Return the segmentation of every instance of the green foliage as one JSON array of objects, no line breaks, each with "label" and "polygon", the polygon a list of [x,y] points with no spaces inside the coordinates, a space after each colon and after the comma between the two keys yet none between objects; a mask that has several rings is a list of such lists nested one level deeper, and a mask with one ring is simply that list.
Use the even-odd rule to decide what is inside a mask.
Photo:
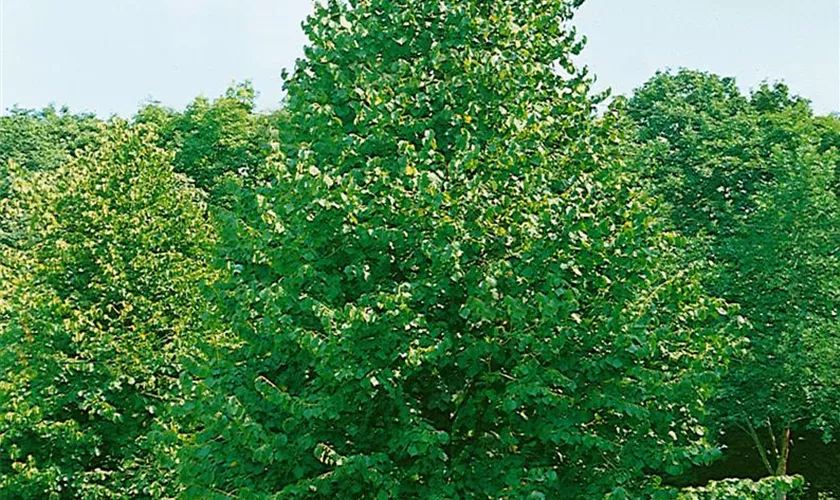
[{"label": "green foliage", "polygon": [[57,110],[51,106],[40,111],[16,109],[12,109],[8,115],[0,117],[0,197],[5,196],[8,188],[8,167],[12,162],[27,170],[53,170],[74,156],[76,152],[95,145],[103,127],[103,123],[91,115],[73,115],[65,108]]},{"label": "green foliage", "polygon": [[9,115],[0,117],[0,164],[6,164],[11,160],[27,170],[43,170],[56,168],[71,158],[76,151],[82,150],[96,143],[103,129],[103,123],[92,115],[73,115],[65,108],[57,110],[51,106],[40,111],[12,109]]},{"label": "green foliage", "polygon": [[243,183],[258,177],[263,163],[271,151],[272,136],[276,136],[277,115],[262,115],[254,112],[254,102],[256,95],[250,82],[230,87],[223,96],[213,101],[201,97],[192,102],[184,112],[175,112],[155,104],[146,105],[135,117],[135,122],[153,125],[159,130],[160,146],[174,153],[173,168],[193,180],[198,187],[210,193],[212,202],[220,202],[225,190],[223,186],[226,182]]},{"label": "green foliage", "polygon": [[[712,457],[698,422],[719,360],[720,330],[728,325],[722,305],[700,295],[690,269],[675,269],[674,237],[663,232],[651,204],[612,152],[620,137],[612,114],[596,122],[587,77],[570,63],[582,43],[563,27],[577,3],[554,0],[457,1],[361,0],[319,6],[304,26],[311,43],[286,87],[288,128],[283,131],[285,160],[274,166],[278,177],[269,185],[245,191],[221,226],[221,255],[231,277],[219,285],[221,324],[231,329],[230,347],[217,353],[214,364],[195,367],[200,383],[194,413],[203,429],[182,456],[187,497],[474,498],[596,498],[618,487],[636,493],[658,484],[657,476]],[[554,64],[561,64],[570,76],[558,77]]]},{"label": "green foliage", "polygon": [[[823,152],[834,150],[835,153],[840,152],[840,114],[828,115],[830,116],[815,117],[815,122],[820,139],[820,150]],[[834,190],[835,194],[840,195],[840,162],[837,162],[835,169]]]},{"label": "green foliage", "polygon": [[[253,86],[237,84],[216,100],[198,98],[182,112],[149,103],[128,123],[49,108],[0,116],[0,499],[191,498],[533,498],[776,499],[802,488],[803,478],[786,475],[787,456],[803,429],[833,441],[840,425],[840,303],[840,118],[813,116],[808,103],[782,84],[764,84],[746,97],[731,79],[693,71],[660,74],[598,116],[588,73],[573,62],[584,44],[569,23],[583,0],[326,0],[303,26],[311,42],[286,83],[286,106],[271,114],[256,113]],[[709,436],[741,427],[754,443],[770,478],[759,481],[729,479],[682,490],[671,487],[690,466],[707,464],[721,454]]]},{"label": "green foliage", "polygon": [[805,485],[802,476],[775,476],[756,481],[745,479],[732,479],[710,482],[708,486],[697,488],[688,488],[680,492],[678,500],[775,500],[781,495],[789,494],[801,489]]},{"label": "green foliage", "polygon": [[669,202],[674,226],[693,240],[694,252],[688,260],[709,262],[704,284],[710,293],[740,305],[742,315],[749,324],[746,356],[739,358],[716,394],[716,409],[724,424],[740,426],[753,437],[770,474],[784,474],[789,430],[820,429],[829,441],[839,427],[840,384],[836,376],[840,367],[840,324],[836,315],[840,304],[840,261],[836,252],[840,234],[840,208],[836,194],[836,167],[840,162],[837,149],[825,143],[830,134],[812,115],[807,102],[790,96],[785,85],[762,86],[748,98],[741,95],[732,80],[689,71],[658,75],[640,89],[628,103],[628,114],[638,126],[641,163],[656,167],[647,171],[650,188]]},{"label": "green foliage", "polygon": [[147,129],[114,122],[97,138],[102,147],[52,170],[34,172],[12,166],[9,196],[0,201],[0,210],[8,224],[7,238],[0,247],[0,488],[3,498],[118,498],[158,497],[177,492],[171,475],[178,429],[168,416],[170,406],[176,403],[180,358],[195,351],[200,318],[206,309],[198,284],[212,275],[204,262],[213,235],[197,193],[186,186],[186,179],[172,172],[170,155],[154,146],[155,138]]},{"label": "green foliage", "polygon": [[[740,94],[734,80],[691,71],[682,71],[676,74],[660,73],[635,92],[627,104],[627,114],[637,126],[638,142],[643,146],[638,162],[649,181],[651,191],[667,200],[673,220],[682,233],[694,239],[701,239],[733,224],[736,217],[752,209],[751,196],[760,177],[758,169],[752,168],[757,158],[761,157],[757,135],[757,124],[748,100]],[[711,251],[703,246],[698,252]]]}]

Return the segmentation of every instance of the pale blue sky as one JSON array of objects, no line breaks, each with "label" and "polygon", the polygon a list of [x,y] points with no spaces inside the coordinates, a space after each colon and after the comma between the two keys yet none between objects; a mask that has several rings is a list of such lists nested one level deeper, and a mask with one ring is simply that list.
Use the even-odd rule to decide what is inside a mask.
[{"label": "pale blue sky", "polygon": [[[311,9],[312,0],[2,0],[2,106],[43,107],[51,102],[70,106],[71,110],[131,115],[144,100],[153,99],[180,108],[198,95],[217,96],[232,82],[251,78],[260,94],[261,108],[276,108],[282,95],[280,69],[292,66],[306,42],[299,25]],[[817,112],[840,111],[840,0],[587,0],[576,21],[580,31],[588,35],[590,42],[582,58],[599,78],[599,87],[608,86],[623,94],[642,84],[656,69],[686,66],[736,77],[745,90],[767,79],[783,79],[798,93],[813,100]]]}]

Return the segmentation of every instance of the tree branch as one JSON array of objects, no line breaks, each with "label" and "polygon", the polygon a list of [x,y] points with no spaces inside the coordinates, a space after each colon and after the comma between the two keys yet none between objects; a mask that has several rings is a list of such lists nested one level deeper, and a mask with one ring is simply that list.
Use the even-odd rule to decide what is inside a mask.
[{"label": "tree branch", "polygon": [[755,446],[759,453],[762,462],[770,475],[774,475],[774,471],[767,457],[766,453],[760,440],[752,424],[748,418],[744,420],[746,420],[748,428],[744,429],[749,435],[753,440]]},{"label": "tree branch", "polygon": [[777,441],[774,433],[774,429],[771,420],[768,414],[767,418],[768,432],[770,436],[774,454],[774,458],[777,462],[778,466],[779,454],[779,450],[777,445]]}]

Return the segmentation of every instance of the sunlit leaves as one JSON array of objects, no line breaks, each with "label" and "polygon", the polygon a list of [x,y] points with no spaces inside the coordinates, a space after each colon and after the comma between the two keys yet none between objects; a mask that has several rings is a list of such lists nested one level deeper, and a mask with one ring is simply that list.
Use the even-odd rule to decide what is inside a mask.
[{"label": "sunlit leaves", "polygon": [[171,155],[155,147],[155,134],[144,126],[134,129],[115,121],[99,137],[100,147],[54,169],[40,172],[13,169],[9,194],[0,204],[10,235],[0,246],[0,400],[0,490],[11,498],[57,498],[66,494],[80,498],[129,498],[173,494],[178,488],[172,480],[173,451],[178,448],[178,428],[168,416],[170,407],[177,402],[175,386],[182,356],[195,354],[201,317],[207,310],[201,294],[201,283],[212,276],[204,262],[212,236],[198,193],[170,168]]}]

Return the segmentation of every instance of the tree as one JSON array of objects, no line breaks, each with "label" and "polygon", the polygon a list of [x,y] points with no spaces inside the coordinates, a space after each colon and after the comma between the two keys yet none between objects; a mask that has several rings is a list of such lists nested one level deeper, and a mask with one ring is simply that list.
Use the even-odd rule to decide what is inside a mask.
[{"label": "tree", "polygon": [[5,498],[129,498],[158,497],[178,491],[171,472],[179,429],[168,415],[170,407],[178,402],[177,383],[182,358],[197,349],[199,320],[207,310],[198,285],[213,275],[204,261],[213,236],[199,194],[187,185],[186,179],[172,172],[171,155],[153,146],[156,137],[150,129],[113,122],[101,137],[101,147],[49,171],[30,172],[20,167],[12,167],[9,196],[0,201],[0,211],[9,223],[8,237],[0,247],[0,490]]},{"label": "tree", "polygon": [[173,166],[176,172],[185,174],[195,182],[196,186],[210,193],[212,203],[224,192],[223,184],[228,181],[240,182],[257,176],[260,167],[271,151],[272,131],[276,116],[259,114],[254,111],[256,94],[251,84],[246,82],[229,88],[222,97],[212,101],[202,97],[196,99],[182,112],[175,112],[154,104],[147,105],[134,117],[137,123],[155,123],[160,130],[161,147],[174,153]]},{"label": "tree", "polygon": [[286,85],[288,124],[274,182],[243,193],[237,214],[223,224],[221,254],[230,278],[218,285],[222,325],[230,328],[230,345],[220,350],[214,364],[196,369],[200,384],[194,410],[203,429],[182,457],[187,495],[257,497],[592,498],[611,492],[618,498],[657,485],[657,476],[711,456],[698,423],[714,372],[727,310],[699,294],[690,269],[675,269],[674,239],[662,231],[652,204],[612,152],[620,136],[612,113],[596,121],[587,76],[571,62],[583,44],[566,25],[579,1],[361,0],[320,4],[304,26],[311,44]]},{"label": "tree", "polygon": [[11,161],[27,170],[53,170],[74,156],[77,152],[94,145],[104,125],[92,115],[72,114],[65,108],[57,109],[48,107],[42,110],[32,110],[12,109],[8,115],[0,117],[0,198],[4,195],[8,186],[8,166]]},{"label": "tree", "polygon": [[734,364],[717,393],[715,408],[725,426],[739,426],[752,438],[768,475],[786,475],[792,432],[818,428],[829,441],[837,430],[840,405],[840,387],[834,375],[840,367],[840,325],[837,314],[840,298],[840,266],[836,248],[840,241],[840,208],[835,191],[838,150],[825,143],[826,134],[812,115],[807,101],[791,96],[786,85],[763,85],[748,98],[739,93],[733,80],[686,70],[674,74],[660,73],[635,93],[628,106],[629,115],[637,125],[641,164],[656,167],[647,171],[650,188],[670,202],[674,226],[693,241],[695,250],[688,260],[710,262],[704,285],[708,292],[740,305],[742,314],[750,324],[747,355]]}]

